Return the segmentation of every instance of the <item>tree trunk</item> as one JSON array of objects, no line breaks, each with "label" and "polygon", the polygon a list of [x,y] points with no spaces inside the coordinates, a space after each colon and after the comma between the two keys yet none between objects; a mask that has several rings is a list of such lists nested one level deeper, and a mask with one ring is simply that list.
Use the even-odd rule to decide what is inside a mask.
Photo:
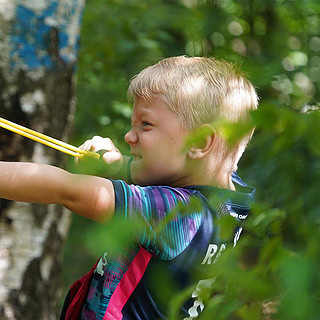
[{"label": "tree trunk", "polygon": [[[85,0],[13,0],[9,1],[0,1],[0,116],[58,139],[67,140],[74,111],[74,72],[76,60],[81,17]],[[59,314],[59,305],[61,290],[61,263],[62,251],[70,223],[70,213],[65,211],[61,206],[49,206],[14,202],[0,199],[0,319],[57,319]],[[0,128],[0,159],[10,161],[29,161],[45,163],[61,166],[66,155],[20,136]]]}]

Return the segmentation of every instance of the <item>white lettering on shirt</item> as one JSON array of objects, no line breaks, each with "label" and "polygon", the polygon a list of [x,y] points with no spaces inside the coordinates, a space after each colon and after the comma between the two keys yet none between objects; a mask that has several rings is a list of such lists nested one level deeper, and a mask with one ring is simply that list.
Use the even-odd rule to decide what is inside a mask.
[{"label": "white lettering on shirt", "polygon": [[[209,278],[211,279],[201,280],[199,281],[194,292],[192,294],[192,298],[199,298],[195,300],[192,307],[188,309],[189,317],[187,318],[182,319],[184,320],[192,320],[196,318],[203,310],[205,306],[204,306],[203,302],[199,297],[200,291],[206,288],[211,288],[215,280],[215,278]],[[200,309],[198,313],[198,308]]]},{"label": "white lettering on shirt", "polygon": [[218,253],[214,260],[212,262],[212,259],[216,254],[218,250],[218,246],[215,244],[209,244],[206,255],[205,256],[201,264],[211,264],[216,262],[219,257],[220,257],[223,250],[225,250],[226,246],[226,244],[223,244],[221,245]]},{"label": "white lettering on shirt", "polygon": [[104,274],[104,266],[107,265],[107,257],[108,253],[106,251],[101,258],[96,268],[95,272],[99,273],[102,277]]}]

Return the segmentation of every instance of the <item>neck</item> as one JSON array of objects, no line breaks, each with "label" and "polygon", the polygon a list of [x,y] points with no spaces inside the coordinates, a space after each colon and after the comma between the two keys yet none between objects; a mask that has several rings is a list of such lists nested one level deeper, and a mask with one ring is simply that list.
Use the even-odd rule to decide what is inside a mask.
[{"label": "neck", "polygon": [[232,181],[232,169],[234,166],[234,159],[230,156],[225,155],[225,157],[218,157],[209,159],[207,163],[206,170],[208,178],[212,177],[212,182],[214,186],[221,188],[232,190],[236,190],[234,185]]},{"label": "neck", "polygon": [[207,185],[214,186],[219,188],[232,190],[236,190],[234,185],[232,181],[232,171],[226,169],[226,166],[219,166],[203,165],[203,163],[192,163],[191,174],[189,174],[175,182],[175,186],[201,185]]},{"label": "neck", "polygon": [[223,171],[225,172],[221,172],[214,177],[214,183],[215,181],[217,187],[225,189],[236,190],[234,185],[232,181],[232,172],[231,172]]}]

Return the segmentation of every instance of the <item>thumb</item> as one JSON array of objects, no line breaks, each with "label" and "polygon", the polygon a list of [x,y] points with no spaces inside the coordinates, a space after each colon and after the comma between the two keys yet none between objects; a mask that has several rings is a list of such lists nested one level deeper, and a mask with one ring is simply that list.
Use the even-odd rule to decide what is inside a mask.
[{"label": "thumb", "polygon": [[108,151],[103,154],[102,159],[105,163],[110,164],[117,162],[119,162],[123,161],[123,157],[121,153],[116,151]]}]

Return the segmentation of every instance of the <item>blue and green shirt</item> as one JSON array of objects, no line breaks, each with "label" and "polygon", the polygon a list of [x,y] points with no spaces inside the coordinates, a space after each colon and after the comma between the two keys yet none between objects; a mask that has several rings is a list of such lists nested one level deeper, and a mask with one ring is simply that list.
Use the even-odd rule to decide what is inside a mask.
[{"label": "blue and green shirt", "polygon": [[[166,186],[145,186],[129,185],[123,181],[117,180],[112,181],[115,189],[116,205],[116,215],[127,221],[141,221],[143,226],[137,234],[132,248],[116,255],[107,252],[102,255],[90,277],[90,284],[81,313],[81,319],[139,319],[143,320],[166,319],[167,302],[173,294],[193,283],[201,273],[200,268],[213,263],[225,248],[227,244],[234,246],[238,240],[242,230],[242,223],[247,218],[250,207],[254,200],[254,189],[246,185],[237,175],[233,173],[233,181],[237,191],[224,190],[209,186],[192,186],[177,188]],[[197,317],[204,307],[195,289],[192,295],[181,308],[181,319],[191,320]],[[231,215],[239,222],[232,239],[220,239],[217,219],[226,214]],[[214,280],[199,278],[199,282],[211,285]]]}]

